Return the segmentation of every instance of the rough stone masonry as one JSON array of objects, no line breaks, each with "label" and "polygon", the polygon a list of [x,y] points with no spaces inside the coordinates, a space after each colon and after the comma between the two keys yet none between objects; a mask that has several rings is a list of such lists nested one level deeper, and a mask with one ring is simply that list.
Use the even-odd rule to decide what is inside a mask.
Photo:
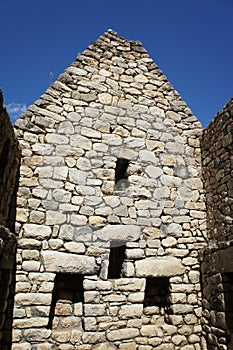
[{"label": "rough stone masonry", "polygon": [[[17,193],[16,232],[18,245],[16,262],[13,322],[8,319],[4,323],[3,349],[22,350],[69,350],[74,349],[119,350],[192,350],[207,349],[206,340],[213,344],[203,331],[202,301],[199,252],[207,245],[205,198],[201,173],[201,156],[200,141],[202,133],[202,126],[150,57],[140,42],[126,40],[110,29],[85,50],[26,112],[16,123],[15,128],[21,151],[20,177]],[[219,339],[217,349],[227,349],[226,341]],[[9,335],[12,326],[12,340]]]},{"label": "rough stone masonry", "polygon": [[17,208],[18,247],[12,349],[90,349],[97,345],[101,348],[120,349],[199,349],[201,341],[201,314],[200,269],[197,252],[205,243],[205,207],[202,182],[200,176],[200,150],[199,139],[202,129],[200,124],[152,60],[139,42],[127,41],[110,30],[87,48],[28,110],[15,125],[22,151]]}]

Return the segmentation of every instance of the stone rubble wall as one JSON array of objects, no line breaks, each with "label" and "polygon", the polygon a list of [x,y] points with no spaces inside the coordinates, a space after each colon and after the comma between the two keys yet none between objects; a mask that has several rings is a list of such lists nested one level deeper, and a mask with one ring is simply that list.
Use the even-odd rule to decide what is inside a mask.
[{"label": "stone rubble wall", "polygon": [[9,116],[3,103],[3,97],[0,89],[0,225],[6,226],[11,229],[14,228],[14,206],[12,209],[12,199],[16,182],[20,155],[19,154],[19,148]]},{"label": "stone rubble wall", "polygon": [[10,315],[10,300],[13,287],[12,283],[16,249],[16,238],[14,234],[10,232],[9,227],[11,230],[14,226],[14,214],[15,210],[13,202],[15,185],[16,185],[17,171],[19,163],[19,152],[18,143],[16,140],[9,116],[3,103],[3,96],[0,89],[0,344],[1,350],[3,343],[11,331],[8,323]]},{"label": "stone rubble wall", "polygon": [[[233,299],[233,288],[232,281],[233,265],[232,261],[233,251],[232,245],[233,231],[233,183],[232,179],[233,171],[233,125],[232,121],[233,115],[233,100],[231,99],[221,112],[219,112],[204,132],[201,145],[202,149],[203,175],[205,191],[206,191],[207,219],[208,247],[202,252],[203,258],[202,270],[203,280],[204,330],[209,345],[209,349],[231,349],[233,346],[233,330],[229,328],[228,319],[233,317],[233,310],[228,301],[228,295]],[[230,279],[230,282],[226,287],[225,278]]]},{"label": "stone rubble wall", "polygon": [[[198,253],[205,245],[205,203],[201,178],[200,139],[202,127],[139,42],[127,41],[110,30],[87,48],[28,110],[16,124],[22,155],[17,203],[17,232],[18,236],[17,277],[14,313],[12,350],[78,349],[83,350],[95,349],[148,350],[154,349],[191,350],[206,349],[201,337],[201,325],[202,305]],[[145,293],[147,280],[152,277],[169,282],[169,307],[145,305]],[[75,275],[83,278],[83,302],[76,297],[72,303],[59,296],[60,289],[54,294],[55,282],[65,274],[68,279]],[[110,247],[127,245],[120,278],[108,279]],[[128,160],[128,177],[116,185],[114,180],[118,159]],[[68,287],[63,283],[64,293]]]},{"label": "stone rubble wall", "polygon": [[232,157],[233,153],[232,145],[233,143],[233,128],[232,124],[233,112],[233,99],[231,99],[222,111],[218,113],[214,120],[210,124],[203,134],[202,143],[203,175],[206,193],[207,211],[207,223],[209,240],[219,242],[229,241],[233,240],[233,224],[232,209],[233,187],[232,179],[233,163]]}]

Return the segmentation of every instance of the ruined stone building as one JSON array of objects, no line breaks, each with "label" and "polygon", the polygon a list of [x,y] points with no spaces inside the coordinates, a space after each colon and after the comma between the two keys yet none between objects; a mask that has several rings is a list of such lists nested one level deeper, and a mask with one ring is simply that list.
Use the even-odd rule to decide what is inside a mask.
[{"label": "ruined stone building", "polygon": [[14,133],[1,98],[0,123],[0,306],[0,348],[4,350],[55,350],[88,349],[105,350],[196,350],[233,349],[233,253],[232,208],[233,198],[232,129],[233,99],[229,102],[204,131],[200,123],[139,42],[126,40],[110,29],[83,52],[27,111],[16,123]]}]

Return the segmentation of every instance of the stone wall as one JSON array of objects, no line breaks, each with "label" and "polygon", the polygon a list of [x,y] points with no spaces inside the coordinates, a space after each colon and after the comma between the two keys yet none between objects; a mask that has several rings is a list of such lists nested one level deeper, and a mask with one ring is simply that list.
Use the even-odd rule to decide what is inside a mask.
[{"label": "stone wall", "polygon": [[0,225],[6,226],[14,232],[14,224],[15,220],[14,213],[15,206],[13,202],[14,191],[17,177],[17,173],[19,162],[19,150],[18,143],[15,136],[13,128],[11,124],[10,118],[3,103],[3,97],[0,89]]},{"label": "stone wall", "polygon": [[139,42],[127,41],[110,30],[87,48],[28,110],[16,124],[17,131],[22,150],[17,212],[17,232],[18,236],[17,275],[13,330],[13,350],[80,349],[163,350],[191,350],[206,349],[201,337],[201,325],[202,305],[198,253],[205,245],[205,205],[201,178],[200,139],[202,127]]},{"label": "stone wall", "polygon": [[233,349],[233,328],[232,324],[233,316],[233,262],[232,258],[233,254],[233,250],[232,246],[233,240],[233,183],[232,179],[233,171],[233,126],[232,122],[233,112],[233,100],[231,99],[221,112],[220,111],[204,132],[202,141],[203,175],[206,193],[208,238],[208,248],[204,250],[203,255],[202,273],[203,275],[203,304],[205,308],[204,313],[204,329],[208,343],[208,349]]},{"label": "stone wall", "polygon": [[16,241],[15,235],[10,230],[14,231],[15,206],[14,193],[16,185],[17,173],[19,162],[19,149],[9,117],[3,104],[3,98],[1,90],[0,93],[0,347],[3,348],[4,344],[7,340],[10,341],[11,325],[10,319],[11,317],[12,306],[11,299],[14,287],[12,282],[14,278],[15,257]]}]

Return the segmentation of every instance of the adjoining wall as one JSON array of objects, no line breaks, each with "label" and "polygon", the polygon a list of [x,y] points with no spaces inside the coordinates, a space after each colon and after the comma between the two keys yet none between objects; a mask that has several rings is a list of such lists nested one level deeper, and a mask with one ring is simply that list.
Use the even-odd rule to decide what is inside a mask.
[{"label": "adjoining wall", "polygon": [[149,56],[140,43],[126,40],[110,30],[90,46],[28,110],[18,122],[16,126],[22,150],[22,158],[17,213],[18,243],[16,288],[13,331],[13,350],[70,349],[88,350],[92,349],[149,350],[195,350],[200,348],[202,305],[201,300],[199,250],[205,246],[205,206],[201,175],[200,138],[202,131],[201,125]]},{"label": "adjoining wall", "polygon": [[232,178],[233,174],[233,99],[231,99],[222,111],[218,113],[215,118],[204,132],[202,140],[202,155],[204,184],[206,192],[208,246],[203,253],[203,262],[202,266],[203,282],[203,304],[205,308],[204,313],[204,329],[206,337],[208,340],[208,349],[233,349],[233,258],[233,182]]},{"label": "adjoining wall", "polygon": [[3,103],[3,97],[0,89],[0,224],[7,227],[14,232],[15,215],[15,204],[13,203],[13,199],[15,187],[17,180],[17,174],[19,163],[20,154],[19,152],[19,148],[9,116]]},{"label": "adjoining wall", "polygon": [[18,146],[10,119],[3,104],[3,98],[1,90],[0,93],[0,348],[5,350],[6,343],[11,341],[11,324],[12,320],[10,320],[12,311],[12,296],[14,287],[13,283],[14,279],[15,258],[16,242],[16,237],[10,230],[14,232],[15,204],[15,190],[17,183],[17,174],[19,162],[19,150]]}]

